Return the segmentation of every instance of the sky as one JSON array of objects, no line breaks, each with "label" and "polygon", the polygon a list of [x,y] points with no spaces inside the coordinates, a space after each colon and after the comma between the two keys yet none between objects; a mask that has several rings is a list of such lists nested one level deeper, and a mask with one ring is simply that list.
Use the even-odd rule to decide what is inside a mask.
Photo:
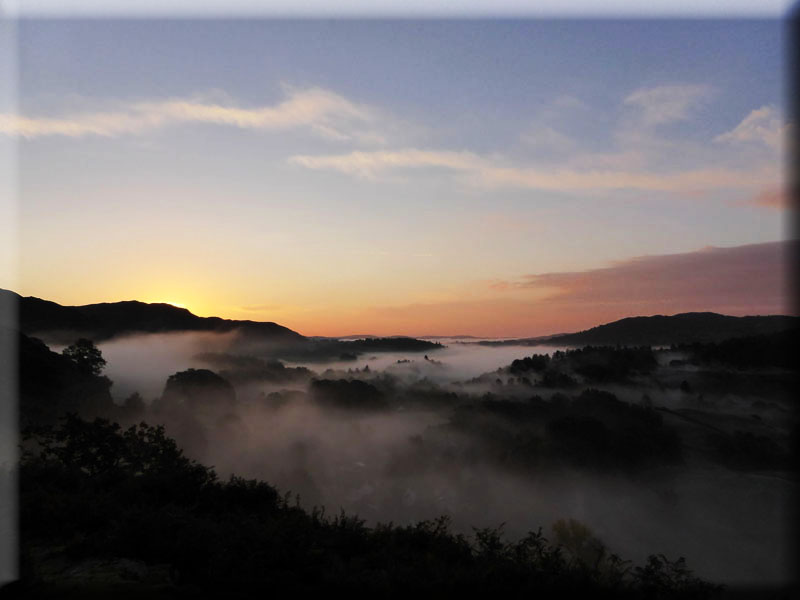
[{"label": "sky", "polygon": [[780,19],[658,19],[286,20],[76,19],[22,19],[16,28],[19,88],[14,112],[0,102],[0,140],[17,142],[18,254],[16,277],[5,272],[0,286],[65,304],[126,300],[175,303],[203,316],[274,321],[307,335],[367,334],[525,336],[577,330],[627,316],[710,310],[736,315],[790,313],[784,274],[791,234],[783,171],[790,121],[787,114],[784,24]]}]

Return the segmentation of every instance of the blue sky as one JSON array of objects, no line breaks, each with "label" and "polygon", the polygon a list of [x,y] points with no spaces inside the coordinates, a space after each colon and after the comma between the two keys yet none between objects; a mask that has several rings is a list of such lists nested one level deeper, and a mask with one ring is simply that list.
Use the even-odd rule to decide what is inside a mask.
[{"label": "blue sky", "polygon": [[[702,134],[735,125],[753,105],[783,104],[783,28],[781,20],[715,20],[433,21],[178,21],[79,21],[57,22],[24,21],[20,22],[22,102],[33,107],[40,96],[78,94],[101,98],[145,98],[192,94],[213,89],[225,90],[243,104],[259,104],[281,99],[280,81],[303,87],[323,87],[367,103],[389,106],[403,114],[430,121],[477,113],[514,120],[531,116],[537,106],[559,95],[573,95],[604,112],[616,109],[621,92],[672,82],[710,83],[724,92],[725,101],[704,117]],[[476,133],[456,128],[460,134]]]},{"label": "blue sky", "polygon": [[[783,23],[779,20],[574,20],[256,21],[119,20],[19,21],[20,118],[4,132],[20,137],[20,281],[24,292],[70,303],[135,298],[180,302],[201,313],[276,320],[310,333],[332,333],[334,316],[344,333],[360,324],[396,333],[407,326],[388,317],[414,306],[444,306],[456,302],[517,302],[517,315],[546,291],[518,290],[497,299],[497,283],[537,274],[601,269],[638,257],[694,252],[708,246],[730,247],[782,241],[786,208],[779,192],[786,130]],[[525,320],[491,328],[496,333],[545,327]]]}]

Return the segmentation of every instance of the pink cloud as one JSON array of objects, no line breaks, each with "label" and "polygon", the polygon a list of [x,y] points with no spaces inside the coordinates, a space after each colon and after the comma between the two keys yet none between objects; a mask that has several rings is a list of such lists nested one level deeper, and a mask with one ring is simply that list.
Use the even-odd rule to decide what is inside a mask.
[{"label": "pink cloud", "polygon": [[[491,296],[487,298],[389,306],[375,306],[359,311],[349,324],[337,317],[336,334],[356,328],[378,334],[405,334],[410,335],[467,333],[472,335],[519,337],[577,331],[626,317],[701,311],[711,311],[734,316],[796,313],[792,305],[787,280],[791,254],[798,250],[797,241],[792,240],[724,248],[710,247],[686,253],[637,257],[622,261],[605,268],[576,272],[562,272],[528,275],[516,280],[493,280],[482,282]],[[303,329],[318,332],[320,325]]]},{"label": "pink cloud", "polygon": [[[625,315],[666,314],[689,311],[712,311],[735,315],[791,313],[788,281],[790,254],[796,250],[797,241],[782,241],[725,248],[709,247],[687,253],[638,257],[623,261],[606,268],[577,272],[546,273],[526,276],[510,285],[516,288],[536,289],[545,288],[555,291],[539,304],[557,304],[565,309],[583,307],[587,310],[620,309]],[[503,289],[496,283],[492,289]]]},{"label": "pink cloud", "polygon": [[784,210],[790,208],[791,204],[791,199],[787,191],[779,187],[774,187],[765,189],[749,199],[745,202],[748,204],[775,210]]}]

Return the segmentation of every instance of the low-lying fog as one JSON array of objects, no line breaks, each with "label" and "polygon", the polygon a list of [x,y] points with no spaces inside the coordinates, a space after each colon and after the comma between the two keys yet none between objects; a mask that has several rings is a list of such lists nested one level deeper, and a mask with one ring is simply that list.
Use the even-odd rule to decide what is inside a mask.
[{"label": "low-lying fog", "polygon": [[[228,334],[200,333],[184,333],[182,334],[156,334],[122,337],[98,344],[104,358],[107,362],[104,372],[114,383],[111,389],[112,396],[119,402],[136,392],[148,401],[160,396],[164,389],[165,382],[170,375],[188,368],[204,366],[194,357],[201,352],[225,352],[231,348],[233,337]],[[62,349],[54,348],[57,352]]]},{"label": "low-lying fog", "polygon": [[[450,514],[455,529],[470,534],[473,527],[503,526],[508,537],[515,538],[542,526],[547,537],[556,519],[575,518],[590,526],[614,553],[641,566],[648,554],[661,553],[674,560],[683,555],[694,573],[717,583],[770,584],[792,580],[792,523],[796,483],[776,473],[744,473],[690,459],[683,465],[660,467],[635,478],[562,468],[557,474],[507,470],[460,449],[469,445],[456,433],[440,428],[451,416],[452,406],[403,405],[384,412],[330,411],[302,396],[267,407],[262,400],[270,393],[289,389],[308,391],[308,381],[283,384],[250,382],[236,385],[238,402],[234,415],[167,423],[167,433],[177,438],[191,457],[214,467],[223,478],[232,473],[267,480],[284,492],[299,494],[302,506],[324,505],[329,514],[342,508],[373,523],[391,521],[401,524]],[[455,340],[440,340],[447,348],[426,353],[375,353],[329,362],[285,363],[286,367],[305,366],[322,379],[349,377],[366,381],[389,372],[406,386],[420,381],[448,392],[455,391],[462,400],[477,400],[487,388],[464,383],[530,354],[552,353],[556,348],[465,344]],[[218,370],[196,355],[206,352],[237,353],[234,337],[209,334],[167,334],[120,338],[99,345],[107,364],[105,374],[113,380],[112,394],[118,403],[136,391],[149,403],[162,394],[168,376],[191,367]],[[654,404],[674,406],[680,401],[673,390],[646,390]],[[643,388],[613,390],[622,401],[641,403]],[[729,411],[750,412],[751,399],[731,399]],[[551,392],[536,389],[529,392],[549,399]]]},{"label": "low-lying fog", "polygon": [[[114,382],[111,392],[116,401],[121,401],[134,392],[138,392],[147,400],[160,396],[168,375],[189,368],[210,368],[197,355],[206,352],[225,352],[238,353],[234,336],[230,334],[196,333],[179,334],[153,334],[118,338],[98,344],[107,363],[104,373]],[[386,371],[416,379],[425,377],[438,383],[466,380],[507,365],[515,359],[534,353],[551,353],[559,348],[544,346],[531,347],[517,346],[503,346],[493,347],[464,342],[459,339],[435,339],[447,347],[430,353],[428,357],[443,364],[424,360],[425,353],[407,353],[385,352],[361,355],[355,360],[335,360],[323,362],[301,362],[283,361],[286,366],[305,366],[321,375],[327,369],[344,370],[368,367],[372,370]],[[61,351],[62,347],[51,346],[56,351]]]}]

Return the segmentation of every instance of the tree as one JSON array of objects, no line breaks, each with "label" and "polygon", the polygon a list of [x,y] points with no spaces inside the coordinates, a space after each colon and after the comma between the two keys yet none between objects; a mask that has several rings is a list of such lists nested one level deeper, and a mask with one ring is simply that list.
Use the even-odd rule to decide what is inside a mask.
[{"label": "tree", "polygon": [[81,369],[94,375],[100,375],[107,362],[103,359],[101,351],[97,348],[91,340],[84,338],[80,338],[73,344],[63,350],[62,354],[76,363]]},{"label": "tree", "polygon": [[236,402],[236,393],[232,385],[224,378],[210,370],[189,368],[187,370],[175,373],[168,378],[162,397],[158,404],[164,407],[185,405],[192,409],[203,408],[219,408],[230,409]]}]

